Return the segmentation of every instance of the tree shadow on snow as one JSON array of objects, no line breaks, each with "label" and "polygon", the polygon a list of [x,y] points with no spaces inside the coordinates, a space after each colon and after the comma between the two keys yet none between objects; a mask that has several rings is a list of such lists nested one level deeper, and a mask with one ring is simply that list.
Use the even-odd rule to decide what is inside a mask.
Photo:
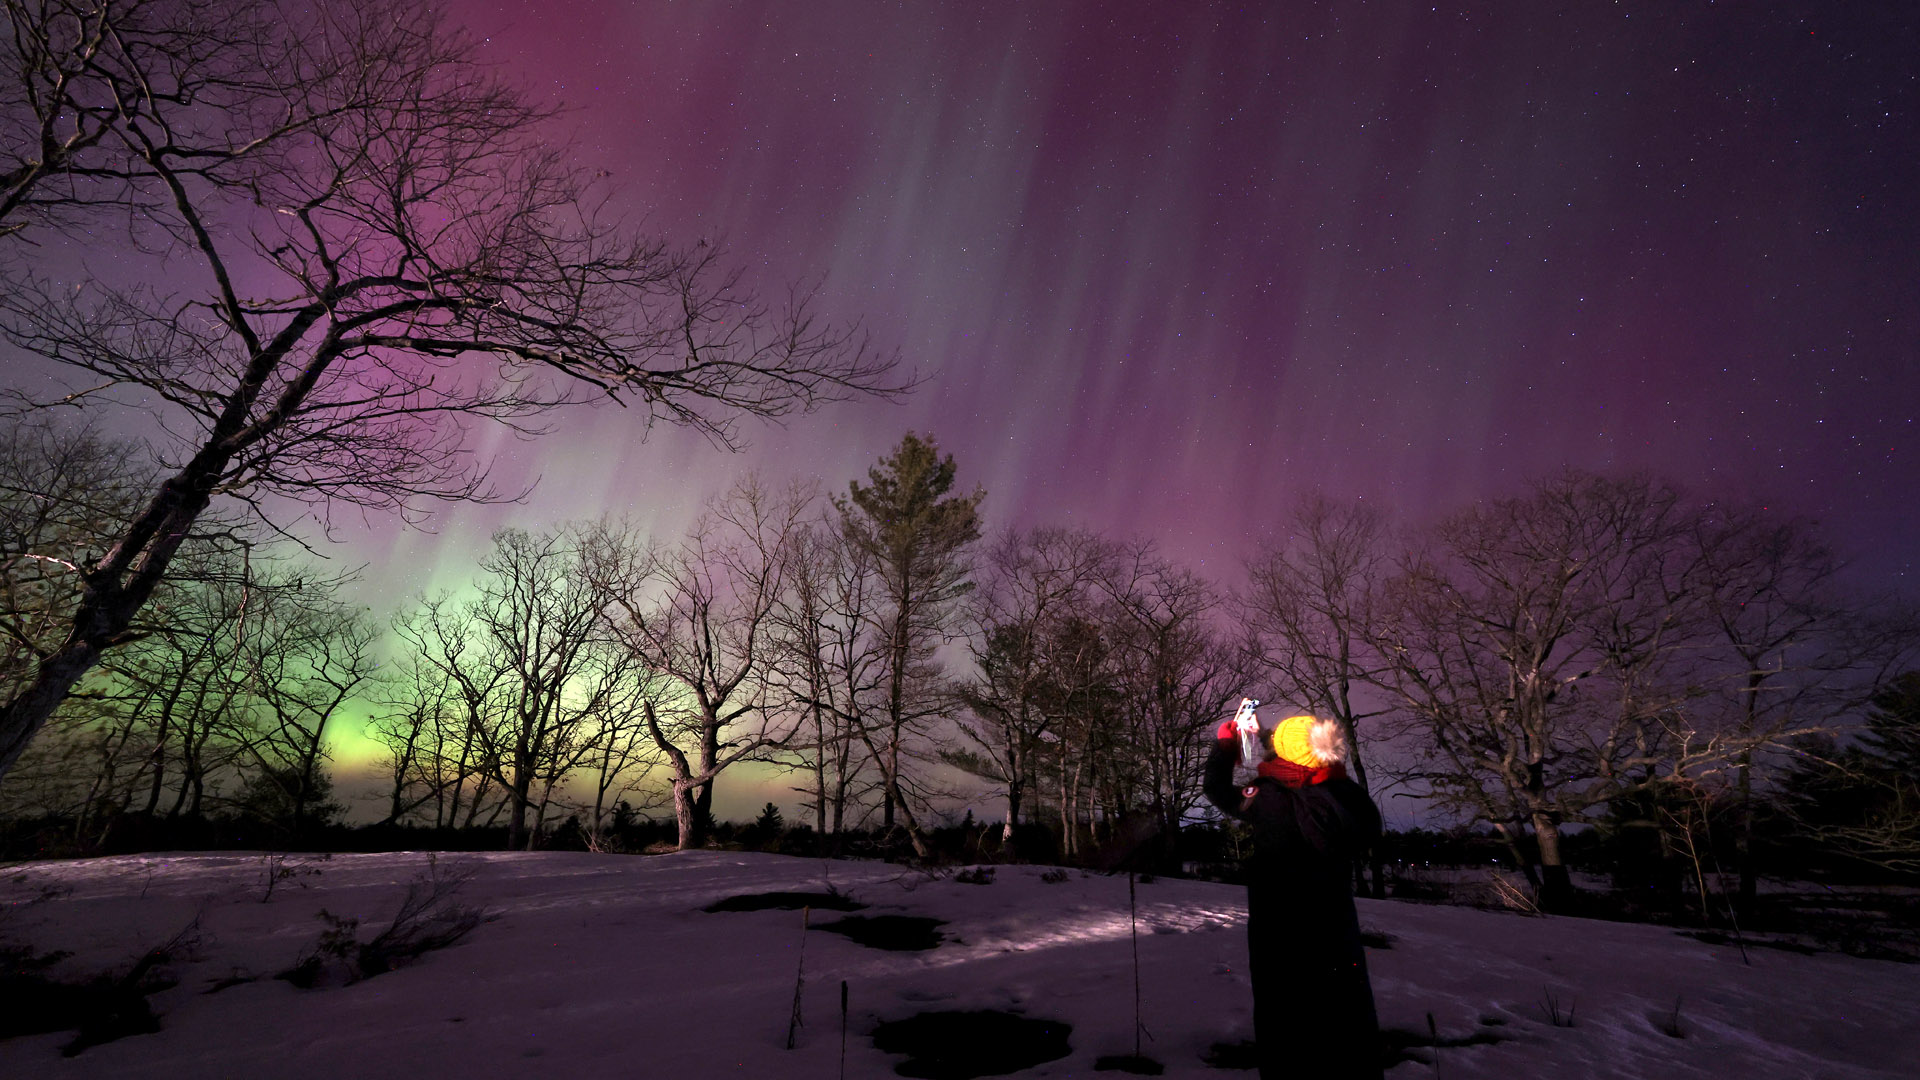
[{"label": "tree shadow on snow", "polygon": [[1125,1055],[1107,1055],[1096,1059],[1095,1071],[1114,1071],[1156,1076],[1164,1074],[1164,1066],[1155,1059],[1142,1055],[1129,1054]]},{"label": "tree shadow on snow", "polygon": [[703,908],[704,912],[741,912],[777,909],[798,910],[808,907],[824,910],[853,911],[864,909],[865,905],[837,892],[800,892],[789,891],[737,895],[718,901]]},{"label": "tree shadow on snow", "polygon": [[873,1033],[874,1046],[885,1053],[909,1056],[894,1068],[898,1075],[929,1080],[970,1080],[977,1077],[1009,1074],[1069,1055],[1071,1026],[1059,1021],[1027,1018],[996,1010],[926,1012],[906,1019],[880,1024]]},{"label": "tree shadow on snow", "polygon": [[850,916],[813,928],[844,935],[861,945],[891,951],[922,951],[937,947],[945,938],[937,928],[945,924],[943,920],[916,916],[880,915],[876,916]]}]

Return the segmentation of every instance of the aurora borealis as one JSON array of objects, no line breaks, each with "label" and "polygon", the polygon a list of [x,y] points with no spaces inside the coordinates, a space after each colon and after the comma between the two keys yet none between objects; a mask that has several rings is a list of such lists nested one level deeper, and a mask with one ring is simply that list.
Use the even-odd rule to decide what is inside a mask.
[{"label": "aurora borealis", "polygon": [[[534,98],[566,106],[551,130],[570,158],[604,180],[610,209],[677,244],[721,243],[765,297],[817,285],[825,315],[862,324],[925,382],[903,402],[851,401],[778,428],[747,424],[738,455],[615,406],[567,412],[536,440],[476,426],[469,443],[505,489],[539,483],[523,504],[442,506],[423,530],[336,506],[322,554],[361,573],[350,595],[382,618],[413,597],[467,584],[494,528],[618,514],[671,541],[706,498],[749,469],[838,491],[913,429],[956,456],[962,487],[984,486],[987,528],[1054,523],[1149,539],[1226,585],[1299,492],[1364,498],[1415,524],[1563,468],[1657,471],[1691,486],[1818,518],[1866,587],[1911,587],[1920,367],[1917,94],[1920,17],[1888,5],[1221,3],[816,0],[787,3],[454,0],[440,10]],[[74,259],[111,278],[122,252],[75,235],[44,255],[50,274]],[[350,735],[337,746],[342,765],[365,764]]]},{"label": "aurora borealis", "polygon": [[1639,469],[1819,518],[1868,585],[1901,587],[1912,572],[1920,377],[1920,139],[1916,139],[1916,20],[1881,7],[1627,4],[1411,7],[1361,4],[571,2],[542,8],[464,0],[447,13],[484,40],[486,55],[570,109],[562,122],[583,161],[607,172],[617,207],[675,238],[719,238],[770,287],[819,280],[832,315],[859,319],[928,381],[903,404],[860,402],[747,433],[751,448],[731,456],[686,433],[658,429],[643,443],[632,416],[612,408],[575,416],[538,442],[491,441],[504,480],[541,483],[526,505],[447,508],[424,535],[384,522],[346,545],[374,596],[463,585],[492,528],[621,513],[674,536],[704,498],[749,467],[841,490],[909,429],[931,434],[958,459],[963,486],[984,485],[989,528],[1049,522],[1148,537],[1224,582],[1300,490],[1376,500],[1415,523],[1561,468]]},{"label": "aurora borealis", "polygon": [[528,9],[474,0],[448,8],[511,73],[571,108],[563,121],[584,161],[607,172],[619,207],[675,238],[718,237],[768,285],[820,279],[832,314],[858,318],[929,380],[906,404],[858,403],[748,434],[753,448],[732,456],[671,430],[640,442],[632,417],[611,408],[572,418],[539,442],[498,444],[505,478],[544,477],[529,505],[445,510],[431,536],[377,528],[358,542],[382,591],[458,581],[491,527],[621,511],[675,529],[699,498],[745,468],[814,475],[838,490],[909,429],[931,433],[960,461],[962,483],[985,485],[991,525],[1060,522],[1149,537],[1225,576],[1294,492],[1311,487],[1380,501],[1414,521],[1562,467],[1653,469],[1699,487],[1764,498],[1818,517],[1880,583],[1911,572],[1918,269],[1915,20],[1878,5],[1471,5],[1056,3],[563,3]]}]

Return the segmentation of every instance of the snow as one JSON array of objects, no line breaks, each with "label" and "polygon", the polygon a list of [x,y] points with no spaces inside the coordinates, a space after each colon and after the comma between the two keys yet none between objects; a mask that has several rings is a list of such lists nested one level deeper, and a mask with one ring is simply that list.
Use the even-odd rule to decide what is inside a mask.
[{"label": "snow", "polygon": [[[360,918],[362,939],[381,928],[430,857],[419,852],[290,858],[284,865],[318,870],[284,878],[264,903],[265,855],[171,854],[23,864],[0,872],[0,939],[75,952],[53,972],[74,977],[128,965],[199,917],[199,945],[170,966],[179,983],[151,998],[163,1028],[61,1057],[71,1032],[0,1041],[0,1076],[75,1077],[675,1077],[840,1077],[840,981],[851,991],[845,1077],[889,1077],[900,1058],[876,1051],[868,1037],[875,1025],[930,1009],[1005,1009],[1072,1024],[1072,1054],[1016,1075],[1092,1078],[1097,1057],[1131,1052],[1133,987],[1126,878],[1070,871],[1061,883],[1041,881],[1042,867],[998,866],[990,885],[885,863],[811,860],[751,853],[694,852],[647,857],[559,853],[441,854],[436,872],[472,872],[455,899],[484,908],[490,918],[462,942],[385,975],[306,991],[269,976],[292,965],[326,928],[318,911]],[[1383,1026],[1425,1032],[1430,1012],[1443,1039],[1494,1032],[1505,1042],[1441,1048],[1441,1076],[1464,1078],[1912,1077],[1920,1052],[1912,999],[1920,971],[1897,963],[1754,948],[1749,967],[1734,948],[1705,945],[1663,928],[1362,899],[1362,925],[1393,940],[1368,954]],[[1145,1045],[1171,1077],[1253,1077],[1202,1063],[1210,1046],[1251,1037],[1242,889],[1216,883],[1163,879],[1137,886]],[[818,929],[805,935],[803,1023],[795,1050],[784,1049],[803,931],[801,911],[703,912],[702,907],[735,894],[834,889],[870,905],[858,914],[942,918],[947,942],[928,952],[885,952]],[[1574,1012],[1571,1028],[1548,1020],[1547,995]],[[1429,1064],[1405,1062],[1388,1073],[1401,1080],[1433,1074]],[[1678,998],[1683,1039],[1662,1032]],[[208,992],[232,976],[259,978]],[[814,911],[815,927],[841,913]]]}]

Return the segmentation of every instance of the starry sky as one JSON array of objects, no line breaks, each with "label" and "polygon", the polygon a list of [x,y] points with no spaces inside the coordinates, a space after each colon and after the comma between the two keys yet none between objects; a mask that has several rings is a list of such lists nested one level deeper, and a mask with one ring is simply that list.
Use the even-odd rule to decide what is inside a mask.
[{"label": "starry sky", "polygon": [[1148,537],[1224,579],[1301,489],[1374,500],[1416,523],[1568,465],[1601,470],[1649,467],[1686,483],[1817,516],[1873,584],[1911,581],[1920,479],[1920,235],[1916,14],[1899,4],[1379,4],[808,0],[807,4],[582,0],[542,5],[456,0],[446,8],[516,80],[571,108],[561,124],[583,165],[608,172],[619,208],[672,237],[718,239],[767,286],[817,280],[826,311],[864,324],[928,381],[904,404],[861,402],[748,433],[752,447],[730,456],[687,434],[658,430],[643,443],[631,413],[600,409],[531,444],[483,434],[506,482],[540,480],[528,504],[443,511],[429,535],[376,521],[347,543],[382,594],[459,584],[498,523],[541,524],[613,510],[670,533],[740,471],[810,475],[837,491],[911,429],[931,434],[958,459],[962,486],[984,485],[990,525],[1062,523]]},{"label": "starry sky", "polygon": [[985,486],[988,527],[1065,524],[1151,539],[1226,584],[1300,491],[1365,498],[1416,524],[1562,468],[1652,469],[1692,486],[1814,516],[1855,562],[1858,582],[1911,592],[1920,515],[1920,211],[1920,14],[1904,3],[1504,3],[1463,5],[1099,0],[817,0],[753,3],[712,0],[448,0],[441,10],[531,94],[569,107],[555,129],[585,168],[606,174],[616,210],[680,242],[720,241],[766,291],[815,282],[826,314],[862,322],[926,382],[904,402],[848,402],[779,427],[752,426],[738,455],[612,407],[577,413],[535,442],[476,432],[504,487],[538,482],[522,505],[444,507],[423,532],[386,519],[336,518],[331,558],[364,569],[355,594],[384,616],[403,598],[467,584],[494,528],[623,513],[664,539],[677,536],[707,497],[750,468],[839,490],[914,429],[956,455],[962,487]]}]

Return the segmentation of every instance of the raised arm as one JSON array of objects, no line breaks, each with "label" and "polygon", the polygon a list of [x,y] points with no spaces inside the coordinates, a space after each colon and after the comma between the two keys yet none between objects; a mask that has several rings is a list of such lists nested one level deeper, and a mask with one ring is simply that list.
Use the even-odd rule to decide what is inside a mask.
[{"label": "raised arm", "polygon": [[1235,738],[1229,735],[1217,738],[1205,764],[1203,776],[1203,793],[1212,804],[1230,817],[1246,820],[1247,816],[1242,809],[1243,798],[1239,789],[1234,783],[1232,773],[1238,754]]}]

